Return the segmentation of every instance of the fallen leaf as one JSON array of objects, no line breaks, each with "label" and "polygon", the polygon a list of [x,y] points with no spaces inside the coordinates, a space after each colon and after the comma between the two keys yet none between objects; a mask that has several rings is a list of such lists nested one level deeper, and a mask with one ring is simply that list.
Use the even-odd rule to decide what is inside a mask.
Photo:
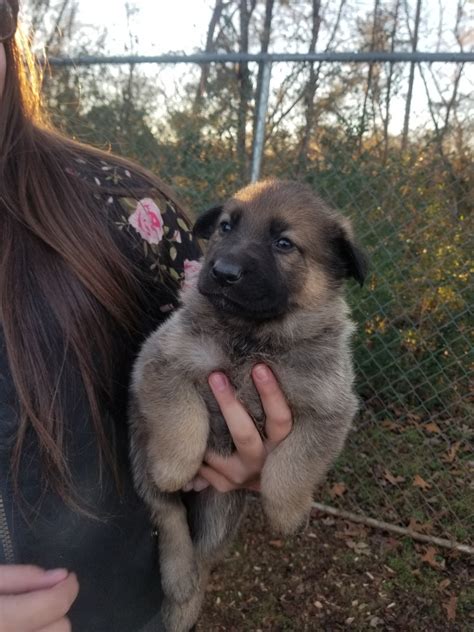
[{"label": "fallen leaf", "polygon": [[416,474],[413,480],[412,485],[416,487],[420,488],[424,491],[431,489],[432,486],[426,481],[418,474]]},{"label": "fallen leaf", "polygon": [[434,433],[440,433],[441,431],[438,425],[434,422],[431,422],[423,426],[423,429],[429,432]]},{"label": "fallen leaf", "polygon": [[443,580],[438,584],[438,589],[442,591],[443,591],[451,584],[451,580],[447,578]]},{"label": "fallen leaf", "polygon": [[449,601],[444,604],[443,605],[447,612],[447,617],[448,621],[454,622],[456,618],[457,598],[455,595],[451,595]]},{"label": "fallen leaf", "polygon": [[355,552],[356,554],[370,556],[371,552],[369,545],[365,542],[361,541],[355,541],[348,537],[345,541],[346,546]]},{"label": "fallen leaf", "polygon": [[399,432],[401,431],[401,425],[391,421],[382,421],[381,425],[385,428],[392,431]]},{"label": "fallen leaf", "polygon": [[270,546],[271,546],[274,548],[280,549],[283,548],[284,544],[285,543],[281,540],[277,539],[278,540],[273,540],[269,541]]},{"label": "fallen leaf", "polygon": [[441,458],[444,462],[449,463],[453,463],[456,457],[458,451],[461,445],[461,441],[458,441],[451,445],[451,446],[447,452]]},{"label": "fallen leaf", "polygon": [[424,554],[421,558],[422,561],[427,563],[433,568],[437,570],[443,569],[445,565],[443,559],[441,563],[435,558],[438,552],[435,547],[429,546]]},{"label": "fallen leaf", "polygon": [[385,469],[384,472],[384,478],[393,485],[396,485],[405,481],[405,478],[402,476],[394,476],[389,470]]},{"label": "fallen leaf", "polygon": [[433,526],[430,522],[426,523],[422,523],[418,522],[415,518],[412,517],[409,522],[408,527],[410,529],[417,532],[424,533],[428,534],[432,532],[433,528]]},{"label": "fallen leaf", "polygon": [[334,499],[334,498],[343,496],[347,491],[347,486],[342,482],[338,482],[340,483],[335,483],[332,487],[329,492],[330,496]]},{"label": "fallen leaf", "polygon": [[383,546],[385,550],[389,552],[395,550],[401,546],[401,542],[397,539],[393,537],[386,537],[388,538],[384,538],[384,541]]}]

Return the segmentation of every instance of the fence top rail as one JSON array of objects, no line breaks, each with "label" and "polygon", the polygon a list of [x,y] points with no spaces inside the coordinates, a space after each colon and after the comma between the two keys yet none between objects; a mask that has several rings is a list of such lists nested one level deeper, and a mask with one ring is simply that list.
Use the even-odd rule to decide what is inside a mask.
[{"label": "fence top rail", "polygon": [[153,56],[127,55],[60,57],[49,57],[46,62],[52,66],[87,66],[101,64],[157,64],[198,63],[255,62],[279,63],[284,62],[342,62],[346,63],[389,62],[395,63],[400,62],[428,62],[457,63],[474,62],[474,51],[452,53],[446,52],[357,52],[348,52],[294,53],[205,53],[201,52],[188,54],[180,53],[169,53]]}]

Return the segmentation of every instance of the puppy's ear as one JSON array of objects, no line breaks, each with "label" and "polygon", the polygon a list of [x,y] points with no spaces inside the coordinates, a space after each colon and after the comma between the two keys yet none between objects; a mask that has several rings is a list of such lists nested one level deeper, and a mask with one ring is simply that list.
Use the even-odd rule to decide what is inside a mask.
[{"label": "puppy's ear", "polygon": [[211,208],[201,214],[196,221],[193,227],[193,235],[203,239],[209,239],[214,231],[216,226],[217,220],[223,209],[223,207],[219,205]]},{"label": "puppy's ear", "polygon": [[338,226],[336,233],[332,239],[332,248],[334,256],[334,267],[336,274],[339,278],[354,278],[362,288],[368,270],[368,259],[364,253],[355,243],[352,237],[352,231],[345,226]]}]

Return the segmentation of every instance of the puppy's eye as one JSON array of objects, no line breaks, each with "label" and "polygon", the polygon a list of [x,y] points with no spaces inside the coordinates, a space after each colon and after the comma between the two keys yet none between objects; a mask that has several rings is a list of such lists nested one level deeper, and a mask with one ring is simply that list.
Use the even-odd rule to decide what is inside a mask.
[{"label": "puppy's eye", "polygon": [[294,247],[294,245],[288,238],[282,237],[276,240],[275,239],[274,245],[276,249],[282,251],[287,252],[291,251]]},{"label": "puppy's eye", "polygon": [[226,233],[231,231],[232,229],[231,223],[225,220],[221,222],[219,226],[219,229],[221,233]]}]

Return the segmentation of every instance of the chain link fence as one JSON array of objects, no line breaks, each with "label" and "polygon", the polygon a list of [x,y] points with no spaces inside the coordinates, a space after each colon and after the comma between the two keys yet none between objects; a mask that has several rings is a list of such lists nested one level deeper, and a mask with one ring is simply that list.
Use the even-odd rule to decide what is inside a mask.
[{"label": "chain link fence", "polygon": [[[396,66],[400,83],[414,63],[427,89],[432,60],[406,56],[375,59],[350,57],[343,60],[307,58],[286,61],[277,69],[274,59],[255,57],[259,63],[273,64],[271,85],[269,71],[257,104],[251,99],[242,111],[242,57],[217,63],[188,66],[152,65],[142,69],[137,64],[145,59],[128,59],[126,64],[114,66],[90,58],[85,66],[57,60],[45,82],[54,118],[68,133],[135,158],[171,182],[196,213],[226,196],[260,170],[262,176],[304,179],[332,205],[351,217],[371,263],[371,274],[363,290],[350,286],[348,295],[358,327],[354,348],[361,409],[344,452],[317,496],[322,502],[427,534],[473,544],[474,481],[472,371],[472,252],[473,218],[472,124],[459,107],[454,121],[448,124],[448,101],[441,105],[424,94],[424,104],[412,118],[404,136],[392,128],[406,107],[402,94],[388,104],[387,92],[377,93],[373,77]],[[298,76],[318,71],[317,92],[298,91]],[[448,66],[454,77],[469,59],[461,57]],[[342,96],[335,90],[346,82],[351,94]],[[362,80],[370,64],[373,87]],[[451,106],[461,103],[459,94],[454,94]],[[257,147],[251,171],[251,146]],[[245,112],[243,140],[240,117]],[[208,84],[201,90],[204,75]]]}]

